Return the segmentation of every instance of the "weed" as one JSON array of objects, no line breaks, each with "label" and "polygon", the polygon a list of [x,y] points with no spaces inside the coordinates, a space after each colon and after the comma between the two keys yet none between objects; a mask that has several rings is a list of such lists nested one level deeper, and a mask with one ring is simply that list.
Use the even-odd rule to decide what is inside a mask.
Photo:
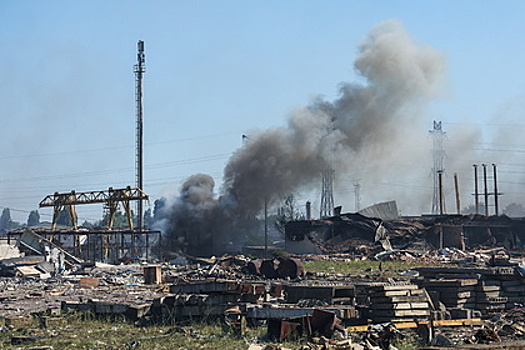
[{"label": "weed", "polygon": [[261,335],[261,329],[254,329],[248,328],[245,338],[240,339],[224,330],[220,322],[213,321],[183,326],[160,326],[138,327],[122,320],[114,319],[100,320],[83,313],[68,313],[60,318],[58,322],[53,322],[53,328],[41,329],[19,328],[14,330],[6,329],[0,333],[0,348],[7,350],[20,349],[20,345],[11,345],[11,338],[30,335],[37,340],[30,346],[45,347],[51,347],[55,350],[105,350],[110,349],[121,350],[144,349],[160,350],[183,349],[221,349],[230,350],[246,348],[247,340],[256,338]]}]

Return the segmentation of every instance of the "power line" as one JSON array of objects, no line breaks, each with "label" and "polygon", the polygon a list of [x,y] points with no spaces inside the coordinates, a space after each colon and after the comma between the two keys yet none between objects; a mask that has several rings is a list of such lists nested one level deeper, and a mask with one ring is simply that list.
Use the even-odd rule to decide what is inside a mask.
[{"label": "power line", "polygon": [[[120,149],[131,149],[131,145],[118,145],[120,146],[104,147],[100,148],[84,149],[79,150],[58,152],[50,153],[32,154],[10,155],[0,156],[0,160],[9,159],[25,158],[29,158],[48,157],[53,156],[76,155],[86,153],[95,153],[99,152],[112,151]],[[145,146],[152,146],[183,142],[192,141],[215,138],[231,135],[238,135],[242,131],[237,131],[233,132],[229,132],[205,135],[187,138],[175,139],[145,143]]]},{"label": "power line", "polygon": [[[24,182],[31,181],[41,181],[61,179],[79,177],[90,176],[105,175],[113,173],[118,173],[129,172],[133,170],[132,166],[131,167],[120,168],[108,170],[92,171],[59,175],[48,175],[42,176],[0,180],[0,183]],[[232,153],[225,153],[223,154],[213,155],[168,162],[159,163],[146,166],[145,169],[155,169],[168,167],[201,163],[228,158]]]}]

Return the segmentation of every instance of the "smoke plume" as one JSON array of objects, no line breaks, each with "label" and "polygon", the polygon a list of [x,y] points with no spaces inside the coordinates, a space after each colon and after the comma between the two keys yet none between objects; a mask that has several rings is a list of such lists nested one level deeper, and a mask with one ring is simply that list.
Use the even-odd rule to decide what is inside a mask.
[{"label": "smoke plume", "polygon": [[[341,83],[338,98],[331,102],[317,98],[309,106],[293,111],[285,126],[250,133],[243,146],[234,153],[225,168],[221,194],[217,200],[213,196],[213,180],[205,175],[194,175],[183,185],[180,196],[170,208],[167,217],[170,234],[193,229],[217,235],[236,231],[223,228],[226,217],[235,222],[261,212],[266,203],[271,206],[288,194],[308,186],[319,186],[322,170],[328,166],[335,169],[337,174],[354,171],[355,165],[374,170],[374,174],[381,173],[399,156],[397,152],[417,149],[408,136],[410,131],[421,122],[420,107],[439,91],[446,65],[443,56],[431,47],[418,45],[397,20],[390,20],[375,26],[358,48],[358,54],[354,64],[355,71],[363,78],[364,83]],[[428,159],[428,148],[424,154]]]}]

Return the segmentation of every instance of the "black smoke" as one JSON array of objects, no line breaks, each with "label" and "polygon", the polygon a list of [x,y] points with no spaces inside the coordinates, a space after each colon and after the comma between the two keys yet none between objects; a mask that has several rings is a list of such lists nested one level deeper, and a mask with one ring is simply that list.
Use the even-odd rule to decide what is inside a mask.
[{"label": "black smoke", "polygon": [[360,46],[354,65],[355,70],[363,79],[365,83],[341,83],[338,98],[332,102],[318,98],[309,105],[293,112],[288,119],[286,126],[253,132],[242,147],[233,154],[224,170],[223,184],[218,197],[214,197],[214,180],[209,176],[200,174],[191,176],[182,186],[180,194],[166,210],[162,223],[165,232],[175,245],[184,248],[207,241],[216,249],[216,242],[226,243],[243,237],[245,220],[262,212],[265,202],[271,207],[286,195],[300,189],[319,185],[321,173],[326,166],[334,168],[338,174],[352,171],[356,164],[365,164],[381,176],[384,169],[398,153],[416,149],[414,141],[407,137],[420,118],[420,107],[439,90],[446,64],[443,56],[431,47],[418,45],[397,20],[382,22],[374,27]]}]

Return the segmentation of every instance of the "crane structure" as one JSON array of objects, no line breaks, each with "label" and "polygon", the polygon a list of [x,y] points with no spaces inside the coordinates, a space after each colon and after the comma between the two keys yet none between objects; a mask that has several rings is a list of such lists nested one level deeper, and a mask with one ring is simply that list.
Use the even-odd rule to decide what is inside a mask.
[{"label": "crane structure", "polygon": [[118,208],[119,203],[122,204],[126,213],[130,230],[133,230],[133,220],[130,205],[130,201],[137,201],[148,200],[149,196],[139,188],[132,188],[129,186],[122,189],[114,189],[110,187],[108,190],[99,191],[81,192],[72,191],[65,193],[55,193],[47,196],[39,203],[39,207],[53,207],[53,217],[51,229],[55,230],[57,225],[57,221],[60,213],[63,208],[67,208],[70,215],[71,222],[74,230],[78,230],[78,225],[76,213],[76,205],[83,204],[104,203],[109,212],[108,229],[111,230],[114,222],[115,214]]}]

